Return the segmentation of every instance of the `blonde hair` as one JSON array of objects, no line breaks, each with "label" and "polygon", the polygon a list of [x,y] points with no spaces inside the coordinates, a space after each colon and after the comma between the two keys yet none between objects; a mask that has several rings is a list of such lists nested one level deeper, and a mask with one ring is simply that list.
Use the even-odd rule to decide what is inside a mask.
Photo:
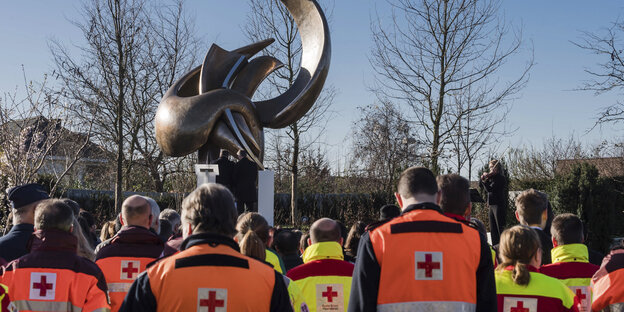
[{"label": "blonde hair", "polygon": [[74,217],[73,224],[73,229],[72,233],[77,239],[77,255],[95,262],[95,253],[83,232],[78,220]]},{"label": "blonde hair", "polygon": [[108,221],[103,224],[100,235],[100,239],[102,242],[107,240],[111,238],[115,235],[115,221]]},{"label": "blonde hair", "polygon": [[260,260],[264,261],[266,257],[266,252],[265,245],[259,237],[254,231],[249,231],[244,234],[242,239],[239,242],[239,246],[242,254]]},{"label": "blonde hair", "polygon": [[513,266],[512,277],[515,284],[522,285],[528,285],[530,278],[529,271],[527,267],[531,262],[534,257],[541,248],[540,240],[536,232],[528,226],[518,225],[504,231],[501,235],[499,249],[500,257],[502,261],[497,270],[501,271],[509,266]]},{"label": "blonde hair", "polygon": [[259,214],[254,212],[249,212],[239,217],[237,222],[236,229],[238,232],[236,236],[239,243],[239,246],[242,254],[261,260],[264,260],[266,256],[266,246],[269,236],[269,231],[270,227],[266,219]]},{"label": "blonde hair", "polygon": [[499,174],[503,174],[502,170],[502,166],[499,160],[493,159],[489,162],[489,166],[492,166],[495,172]]}]

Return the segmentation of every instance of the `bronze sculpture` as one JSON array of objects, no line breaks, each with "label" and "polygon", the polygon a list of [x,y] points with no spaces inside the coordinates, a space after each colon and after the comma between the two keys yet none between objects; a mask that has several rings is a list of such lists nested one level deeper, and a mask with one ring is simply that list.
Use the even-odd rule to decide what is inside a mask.
[{"label": "bronze sculpture", "polygon": [[270,100],[254,102],[251,99],[258,86],[269,74],[282,66],[280,61],[270,56],[251,58],[275,40],[271,39],[262,41],[231,51],[227,51],[214,44],[207,53],[202,65],[188,72],[169,89],[161,101],[156,113],[155,122],[157,142],[165,154],[172,156],[185,156],[195,151],[199,151],[199,163],[206,163],[211,159],[215,159],[219,149],[226,149],[234,154],[239,150],[244,150],[263,169],[264,138],[263,127],[283,128],[298,120],[311,108],[322,90],[329,68],[331,51],[329,32],[325,17],[318,3],[314,0],[282,0],[298,27],[302,45],[301,69],[295,81],[289,89],[282,94]]}]

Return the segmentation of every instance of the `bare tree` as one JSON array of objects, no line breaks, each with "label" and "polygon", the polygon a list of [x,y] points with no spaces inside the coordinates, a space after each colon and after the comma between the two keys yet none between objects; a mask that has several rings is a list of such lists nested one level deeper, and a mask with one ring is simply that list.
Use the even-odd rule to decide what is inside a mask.
[{"label": "bare tree", "polygon": [[[457,123],[453,131],[449,136],[449,141],[453,147],[452,154],[455,159],[456,172],[459,173],[466,169],[468,178],[470,181],[473,172],[475,161],[481,159],[488,154],[494,152],[490,149],[493,143],[499,142],[501,138],[512,133],[514,131],[504,127],[507,114],[511,111],[511,106],[504,102],[499,105],[484,106],[482,101],[487,100],[484,92],[472,92],[472,87],[468,87],[465,91],[458,94],[453,99],[458,108],[455,112],[464,115],[444,120],[447,122],[456,121]],[[484,107],[481,109],[472,109],[475,107]]]},{"label": "bare tree", "polygon": [[410,166],[420,163],[422,157],[417,153],[420,141],[408,121],[399,109],[391,101],[387,100],[380,103],[360,108],[361,117],[353,125],[352,170],[360,171],[366,178],[373,179],[380,184],[375,187],[387,193],[392,194],[399,176],[402,171]]},{"label": "bare tree", "polygon": [[[624,89],[624,43],[621,37],[624,33],[624,22],[620,20],[615,20],[610,27],[595,33],[585,31],[581,33],[581,38],[576,42],[571,42],[576,46],[598,56],[602,60],[592,68],[586,68],[585,72],[591,77],[581,85],[580,90],[591,91],[597,95],[609,92],[622,92]],[[596,124],[609,123],[619,123],[624,120],[624,103],[618,100],[617,102],[603,108],[597,118]]]},{"label": "bare tree", "polygon": [[59,42],[53,41],[50,45],[56,66],[56,74],[66,87],[65,97],[76,102],[71,111],[73,116],[81,120],[93,120],[96,140],[116,153],[115,204],[119,210],[123,188],[131,188],[129,177],[138,163],[148,170],[154,189],[162,191],[166,159],[155,143],[152,122],[159,99],[180,72],[187,70],[195,57],[191,48],[196,41],[192,36],[192,28],[183,12],[181,0],[170,5],[161,2],[153,3],[142,0],[92,0],[84,4],[82,11],[83,21],[72,22],[82,31],[87,45],[79,47],[82,52],[82,56],[74,56]]},{"label": "bare tree", "polygon": [[[0,166],[3,175],[7,177],[9,185],[18,185],[37,181],[41,174],[53,175],[49,186],[52,194],[76,164],[84,155],[85,149],[91,144],[89,138],[91,123],[79,123],[68,117],[67,108],[60,100],[60,95],[56,92],[47,87],[48,81],[46,75],[41,83],[28,81],[23,69],[24,75],[24,92],[5,92],[0,100],[0,146],[2,146]],[[87,133],[79,133],[71,130],[83,130]]]},{"label": "bare tree", "polygon": [[[477,111],[494,111],[505,103],[525,85],[532,63],[532,59],[520,71],[518,77],[505,83],[500,83],[495,75],[513,55],[519,53],[522,46],[521,33],[510,33],[510,28],[498,19],[499,0],[389,0],[393,13],[390,25],[384,25],[380,17],[372,23],[373,43],[371,63],[378,76],[374,90],[380,98],[388,98],[412,108],[414,121],[427,145],[429,166],[436,172],[440,171],[439,158],[444,154],[444,146],[455,132],[457,126],[467,114]],[[469,98],[481,98],[481,102],[472,104],[469,109],[458,104],[456,95],[473,92]]]},{"label": "bare tree", "polygon": [[[259,96],[268,97],[284,92],[294,83],[300,69],[301,45],[296,24],[284,5],[278,0],[251,0],[250,5],[250,12],[248,16],[248,24],[245,30],[248,38],[253,41],[257,41],[269,38],[275,38],[275,43],[267,48],[264,53],[274,57],[284,63],[284,67],[267,78],[267,83],[263,84],[258,92]],[[269,150],[266,154],[267,163],[275,165],[278,174],[282,171],[287,172],[291,178],[290,188],[291,198],[291,220],[294,225],[296,220],[299,171],[301,154],[312,146],[318,143],[328,121],[331,117],[330,106],[333,102],[336,92],[335,88],[329,86],[324,89],[315,104],[303,118],[283,130],[268,131],[268,143]]]}]

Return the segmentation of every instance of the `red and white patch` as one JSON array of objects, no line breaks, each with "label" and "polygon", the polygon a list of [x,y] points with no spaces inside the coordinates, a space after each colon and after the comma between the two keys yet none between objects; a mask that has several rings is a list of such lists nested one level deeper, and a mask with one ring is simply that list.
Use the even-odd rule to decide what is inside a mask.
[{"label": "red and white patch", "polygon": [[504,297],[504,303],[503,312],[537,312],[537,298],[507,297]]},{"label": "red and white patch", "polygon": [[582,286],[578,287],[572,286],[570,287],[569,287],[574,293],[579,300],[581,304],[580,308],[580,312],[590,312],[591,310],[591,291],[590,286]]},{"label": "red and white patch", "polygon": [[344,311],[344,299],[343,284],[316,284],[316,311],[320,312],[333,311]]},{"label": "red and white patch", "polygon": [[140,272],[140,261],[130,260],[121,260],[121,272],[120,270],[121,275],[120,276],[121,280],[135,280],[138,276]]},{"label": "red and white patch", "polygon": [[227,312],[227,289],[201,288],[198,289],[198,293],[197,312]]},{"label": "red and white patch", "polygon": [[30,276],[30,290],[29,299],[48,300],[55,300],[56,281],[57,273],[50,273],[32,272]]},{"label": "red and white patch", "polygon": [[415,280],[443,280],[443,252],[415,252]]}]

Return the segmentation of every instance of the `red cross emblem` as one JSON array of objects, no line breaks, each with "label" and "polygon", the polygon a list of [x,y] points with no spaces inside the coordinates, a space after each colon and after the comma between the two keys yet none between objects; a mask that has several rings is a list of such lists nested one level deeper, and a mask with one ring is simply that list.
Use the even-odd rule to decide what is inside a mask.
[{"label": "red cross emblem", "polygon": [[227,311],[227,289],[217,289],[200,288],[198,291],[198,302],[197,311],[208,312],[223,312]]},{"label": "red cross emblem", "polygon": [[122,260],[121,263],[121,279],[124,280],[133,280],[137,278],[140,270],[140,261],[130,260]]},{"label": "red cross emblem", "polygon": [[50,273],[32,272],[30,279],[30,299],[35,299],[54,300],[55,296],[56,273]]},{"label": "red cross emblem", "polygon": [[416,266],[416,280],[443,280],[443,252],[415,252]]},{"label": "red cross emblem", "polygon": [[503,312],[537,312],[537,298],[510,297],[504,297],[504,305]]},{"label": "red cross emblem", "polygon": [[591,292],[591,291],[588,286],[582,286],[578,287],[570,287],[573,292],[574,292],[580,303],[580,309],[578,309],[582,312],[587,312],[591,310],[591,300],[589,300],[588,296]]},{"label": "red cross emblem", "polygon": [[337,311],[344,311],[346,306],[344,299],[344,293],[342,284],[316,284],[316,312]]}]

